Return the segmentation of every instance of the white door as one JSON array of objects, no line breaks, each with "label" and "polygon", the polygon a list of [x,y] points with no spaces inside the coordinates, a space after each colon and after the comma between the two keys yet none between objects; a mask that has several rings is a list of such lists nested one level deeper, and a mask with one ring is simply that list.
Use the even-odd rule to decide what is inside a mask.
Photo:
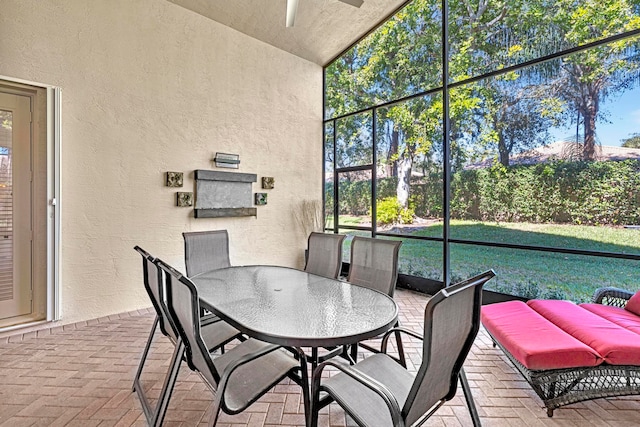
[{"label": "white door", "polygon": [[27,315],[32,312],[32,217],[31,203],[32,197],[31,140],[31,101],[29,97],[4,93],[0,93],[0,320]]}]

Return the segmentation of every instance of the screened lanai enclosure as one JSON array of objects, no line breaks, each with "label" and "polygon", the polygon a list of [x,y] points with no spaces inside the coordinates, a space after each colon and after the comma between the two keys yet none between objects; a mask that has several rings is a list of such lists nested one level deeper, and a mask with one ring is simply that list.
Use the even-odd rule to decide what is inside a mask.
[{"label": "screened lanai enclosure", "polygon": [[498,275],[486,288],[500,293],[529,298],[569,299],[578,302],[588,300],[598,286],[615,286],[634,291],[640,288],[640,27],[640,0],[485,1],[481,0],[438,1],[416,0],[407,3],[394,16],[325,66],[324,177],[325,230],[402,241],[399,272],[407,277],[424,277],[431,286],[445,285],[493,267]]}]

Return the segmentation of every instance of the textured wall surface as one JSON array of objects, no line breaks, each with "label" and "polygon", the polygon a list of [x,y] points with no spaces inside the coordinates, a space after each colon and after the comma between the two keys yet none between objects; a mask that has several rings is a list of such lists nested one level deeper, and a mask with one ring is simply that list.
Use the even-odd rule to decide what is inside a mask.
[{"label": "textured wall surface", "polygon": [[[303,199],[321,198],[322,68],[163,0],[0,0],[0,75],[60,86],[63,90],[62,243],[61,307],[64,322],[78,321],[149,306],[141,281],[141,260],[132,247],[136,244],[183,270],[182,231],[228,228],[230,233],[232,264],[276,264],[301,267],[306,240],[297,230],[291,213]],[[240,154],[240,172],[276,177],[276,186],[269,193],[269,205],[259,207],[257,217],[206,219],[194,219],[192,209],[175,207],[175,190],[194,191],[194,169],[215,169],[211,160],[216,151]],[[165,171],[185,171],[183,189],[164,187]],[[254,183],[254,192],[263,191]]]}]

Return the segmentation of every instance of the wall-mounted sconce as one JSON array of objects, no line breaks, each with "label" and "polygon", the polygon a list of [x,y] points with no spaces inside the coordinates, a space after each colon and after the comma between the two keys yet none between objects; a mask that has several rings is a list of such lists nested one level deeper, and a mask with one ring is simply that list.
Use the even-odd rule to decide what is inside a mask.
[{"label": "wall-mounted sconce", "polygon": [[239,162],[240,164],[239,155],[236,154],[220,153],[217,152],[214,158],[215,166],[225,168],[239,168]]}]

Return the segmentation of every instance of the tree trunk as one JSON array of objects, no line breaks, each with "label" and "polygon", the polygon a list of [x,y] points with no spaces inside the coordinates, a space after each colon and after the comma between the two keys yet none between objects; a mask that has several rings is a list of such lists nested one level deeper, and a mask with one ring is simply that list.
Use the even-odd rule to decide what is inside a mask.
[{"label": "tree trunk", "polygon": [[388,169],[387,171],[389,177],[394,176],[398,176],[398,160],[390,160],[397,155],[399,146],[399,131],[394,129],[391,134],[391,141],[389,151],[387,158]]},{"label": "tree trunk", "polygon": [[397,200],[402,208],[408,208],[408,204],[410,192],[410,180],[412,168],[412,163],[413,161],[412,156],[408,156],[398,160],[398,169]]},{"label": "tree trunk", "polygon": [[584,139],[583,156],[584,160],[592,161],[595,160],[595,149],[596,141],[595,137],[596,125],[596,119],[598,111],[598,100],[591,96],[590,96],[586,103],[586,106],[583,112],[584,122]]},{"label": "tree trunk", "polygon": [[510,154],[506,146],[502,137],[500,137],[499,145],[498,150],[499,148],[499,161],[503,166],[508,167],[510,164]]}]

